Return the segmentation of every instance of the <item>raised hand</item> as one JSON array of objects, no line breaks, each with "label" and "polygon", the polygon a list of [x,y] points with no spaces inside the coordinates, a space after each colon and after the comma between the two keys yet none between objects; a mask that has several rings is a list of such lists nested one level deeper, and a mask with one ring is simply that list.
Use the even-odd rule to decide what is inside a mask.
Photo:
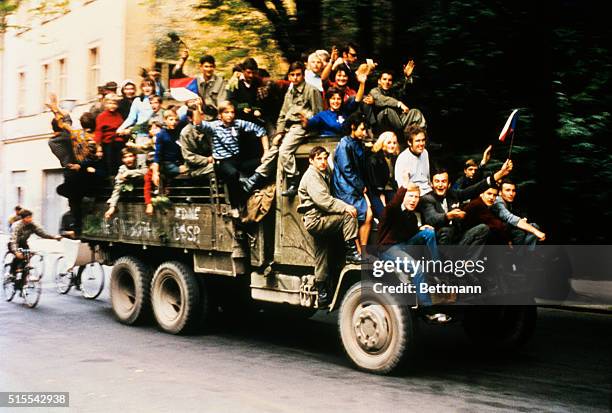
[{"label": "raised hand", "polygon": [[491,157],[492,147],[494,146],[490,145],[484,150],[483,155],[481,162],[481,165],[486,165],[489,161]]},{"label": "raised hand", "polygon": [[404,73],[407,78],[411,76],[414,69],[415,65],[413,60],[409,60],[407,64],[404,67]]},{"label": "raised hand", "polygon": [[56,94],[54,93],[49,93],[49,100],[45,105],[54,112],[58,110],[58,99]]},{"label": "raised hand", "polygon": [[332,46],[330,57],[330,62],[334,63],[338,58],[338,50],[336,46]]}]

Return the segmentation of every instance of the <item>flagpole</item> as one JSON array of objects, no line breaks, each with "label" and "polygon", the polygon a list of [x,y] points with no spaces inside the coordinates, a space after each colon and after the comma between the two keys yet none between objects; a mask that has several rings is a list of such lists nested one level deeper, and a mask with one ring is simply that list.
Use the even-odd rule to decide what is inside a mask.
[{"label": "flagpole", "polygon": [[[512,149],[513,151],[513,143],[516,132],[516,127],[514,127],[512,131],[511,141],[510,144],[509,148],[508,159],[511,159]],[[518,115],[518,111],[520,109],[515,109],[517,112],[517,114],[514,116]]]},{"label": "flagpole", "polygon": [[511,159],[511,155],[513,147],[513,143],[515,132],[515,130],[512,134],[511,140],[510,144],[509,149],[508,159]]}]

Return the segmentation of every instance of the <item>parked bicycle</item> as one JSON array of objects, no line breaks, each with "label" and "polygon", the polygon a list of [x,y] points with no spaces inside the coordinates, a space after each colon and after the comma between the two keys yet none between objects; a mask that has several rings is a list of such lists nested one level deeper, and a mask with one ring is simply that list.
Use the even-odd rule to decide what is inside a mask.
[{"label": "parked bicycle", "polygon": [[61,294],[66,294],[74,287],[82,292],[81,293],[85,299],[95,299],[100,295],[104,287],[104,271],[102,266],[98,261],[93,261],[85,265],[78,266],[70,266],[67,262],[65,256],[61,256],[56,260],[55,271],[55,276],[56,290]]},{"label": "parked bicycle", "polygon": [[38,304],[42,290],[41,284],[41,280],[43,276],[44,261],[41,255],[28,249],[19,249],[18,251],[22,253],[24,257],[21,264],[17,264],[14,274],[12,270],[13,262],[16,258],[14,254],[10,252],[6,253],[3,260],[2,284],[5,301],[11,301],[18,291],[23,298],[25,303],[29,308],[33,308]]}]

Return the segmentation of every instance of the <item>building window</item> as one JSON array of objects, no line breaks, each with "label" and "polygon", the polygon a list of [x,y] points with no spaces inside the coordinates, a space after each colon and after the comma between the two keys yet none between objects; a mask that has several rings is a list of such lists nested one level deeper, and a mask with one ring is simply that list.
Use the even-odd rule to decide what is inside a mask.
[{"label": "building window", "polygon": [[16,100],[17,102],[17,115],[22,117],[25,113],[26,105],[26,76],[25,72],[20,72],[18,75],[18,95]]},{"label": "building window", "polygon": [[57,81],[58,88],[58,99],[62,99],[67,97],[67,60],[64,58],[57,60],[57,64],[58,82]]},{"label": "building window", "polygon": [[89,49],[88,56],[88,63],[89,71],[88,86],[87,88],[88,94],[87,98],[90,99],[95,98],[97,94],[97,86],[99,85],[100,73],[100,55],[98,47],[94,47]]},{"label": "building window", "polygon": [[46,110],[45,103],[48,99],[49,94],[52,90],[51,68],[49,64],[44,64],[42,67],[42,111]]}]

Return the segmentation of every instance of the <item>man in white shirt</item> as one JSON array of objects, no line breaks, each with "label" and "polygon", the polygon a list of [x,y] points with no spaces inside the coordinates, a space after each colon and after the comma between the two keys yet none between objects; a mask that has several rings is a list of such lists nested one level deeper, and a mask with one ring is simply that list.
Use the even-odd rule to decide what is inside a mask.
[{"label": "man in white shirt", "polygon": [[[420,197],[424,196],[432,190],[430,182],[430,171],[428,151],[425,149],[426,139],[426,129],[415,124],[406,127],[405,134],[407,137],[408,148],[403,151],[399,156],[396,162],[394,175],[397,181],[398,187],[406,187],[408,182],[404,182],[406,176],[408,176],[408,180],[418,185],[420,190]],[[408,175],[405,174],[408,170]]]}]

